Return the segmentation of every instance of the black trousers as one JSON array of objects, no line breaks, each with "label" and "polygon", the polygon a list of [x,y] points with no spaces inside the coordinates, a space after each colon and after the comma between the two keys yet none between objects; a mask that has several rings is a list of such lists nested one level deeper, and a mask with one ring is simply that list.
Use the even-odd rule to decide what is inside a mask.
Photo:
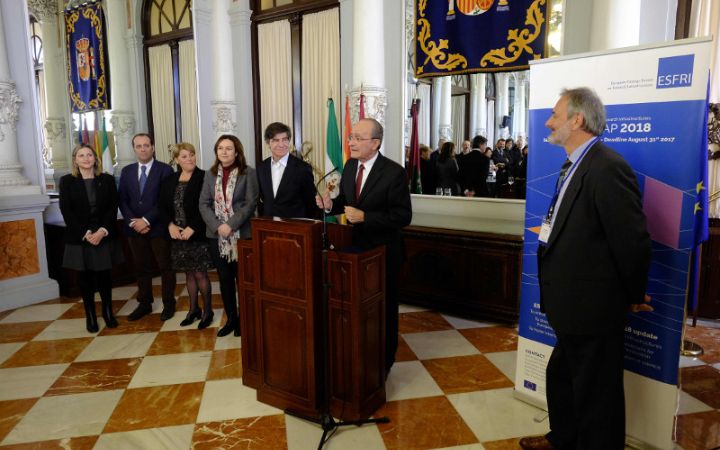
[{"label": "black trousers", "polygon": [[557,334],[557,343],[551,355],[547,369],[547,396],[551,432],[546,436],[558,450],[624,450],[625,430],[625,414],[623,376],[624,334],[622,329],[609,334],[584,336]]},{"label": "black trousers", "polygon": [[227,323],[237,323],[239,318],[236,293],[237,273],[237,261],[231,262],[220,256],[219,248],[217,239],[209,239],[209,244],[211,256],[216,269],[218,273],[222,300],[227,318]]},{"label": "black trousers", "polygon": [[164,305],[175,305],[175,298],[176,276],[171,267],[170,256],[170,240],[162,237],[130,236],[128,242],[133,256],[138,286],[138,294],[137,299],[139,303],[150,305],[153,301],[152,285],[153,265],[153,260],[156,261],[158,267],[161,272],[162,282],[162,300]]}]

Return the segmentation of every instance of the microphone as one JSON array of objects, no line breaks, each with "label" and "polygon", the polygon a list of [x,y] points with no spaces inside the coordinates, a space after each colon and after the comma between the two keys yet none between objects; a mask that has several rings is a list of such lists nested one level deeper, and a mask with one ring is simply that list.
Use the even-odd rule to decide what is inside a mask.
[{"label": "microphone", "polygon": [[324,181],[332,174],[338,172],[338,168],[336,167],[334,167],[331,171],[326,174],[315,184],[316,192],[319,196],[320,195],[319,190],[319,185]]}]

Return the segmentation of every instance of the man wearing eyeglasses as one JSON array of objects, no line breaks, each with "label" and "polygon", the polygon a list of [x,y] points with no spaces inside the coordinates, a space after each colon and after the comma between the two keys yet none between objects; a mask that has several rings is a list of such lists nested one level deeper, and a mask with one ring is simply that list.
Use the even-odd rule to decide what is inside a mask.
[{"label": "man wearing eyeglasses", "polygon": [[362,119],[353,126],[353,134],[349,136],[349,142],[351,157],[344,169],[340,184],[340,191],[336,200],[331,200],[328,191],[322,197],[316,196],[317,206],[333,214],[345,214],[352,226],[353,245],[365,249],[386,245],[386,376],[394,362],[398,343],[398,277],[404,257],[404,247],[400,229],[410,224],[412,216],[411,202],[406,173],[403,167],[379,153],[383,138],[383,126],[374,119]]},{"label": "man wearing eyeglasses", "polygon": [[261,216],[270,217],[295,218],[313,218],[317,216],[317,211],[314,204],[315,190],[311,165],[290,155],[290,147],[291,129],[283,123],[275,122],[267,126],[264,133],[265,140],[270,150],[271,156],[262,161],[258,166],[257,174],[260,193],[260,202],[259,207]]}]

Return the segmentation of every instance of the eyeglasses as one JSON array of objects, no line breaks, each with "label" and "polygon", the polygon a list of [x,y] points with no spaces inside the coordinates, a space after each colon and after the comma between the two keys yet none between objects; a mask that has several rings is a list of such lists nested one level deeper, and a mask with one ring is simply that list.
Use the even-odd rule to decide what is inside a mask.
[{"label": "eyeglasses", "polygon": [[352,134],[348,136],[348,142],[357,141],[366,141],[370,140],[377,139],[377,138],[370,137],[372,138],[362,138],[356,135],[352,135]]}]

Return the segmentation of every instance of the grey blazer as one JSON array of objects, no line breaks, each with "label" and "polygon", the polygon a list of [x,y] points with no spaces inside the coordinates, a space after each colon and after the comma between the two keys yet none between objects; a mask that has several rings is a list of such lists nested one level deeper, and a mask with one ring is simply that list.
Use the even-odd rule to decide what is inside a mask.
[{"label": "grey blazer", "polygon": [[[239,230],[242,240],[251,238],[250,218],[255,215],[259,194],[257,177],[254,169],[248,166],[245,173],[238,176],[233,194],[232,205],[234,214],[226,223],[234,230]],[[217,229],[224,222],[217,218],[214,209],[214,190],[217,176],[212,174],[209,169],[205,174],[199,201],[199,209],[202,217],[207,226],[205,235],[209,238],[218,238]]]}]

